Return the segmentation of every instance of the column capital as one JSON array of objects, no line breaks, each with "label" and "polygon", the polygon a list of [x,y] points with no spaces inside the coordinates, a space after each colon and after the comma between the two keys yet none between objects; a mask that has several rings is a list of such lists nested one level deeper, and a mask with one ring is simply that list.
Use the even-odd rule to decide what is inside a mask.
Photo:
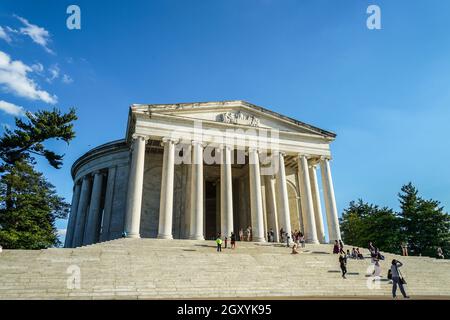
[{"label": "column capital", "polygon": [[326,161],[324,160],[330,161],[332,159],[331,156],[321,156],[320,159],[320,161]]},{"label": "column capital", "polygon": [[200,147],[204,148],[204,143],[200,141],[196,140],[192,140],[191,143],[192,146],[196,145],[200,145]]},{"label": "column capital", "polygon": [[135,133],[133,134],[132,135],[132,139],[134,140],[140,138],[144,139],[147,142],[149,140],[149,136],[143,134]]},{"label": "column capital", "polygon": [[298,158],[306,158],[307,160],[311,159],[311,155],[309,154],[302,153],[298,153]]},{"label": "column capital", "polygon": [[176,138],[170,137],[163,137],[161,141],[161,145],[165,144],[166,143],[171,143],[176,144],[181,140]]}]

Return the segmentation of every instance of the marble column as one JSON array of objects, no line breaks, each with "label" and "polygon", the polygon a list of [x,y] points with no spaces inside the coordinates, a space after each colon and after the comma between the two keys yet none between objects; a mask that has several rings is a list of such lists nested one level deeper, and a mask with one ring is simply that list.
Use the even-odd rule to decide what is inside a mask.
[{"label": "marble column", "polygon": [[108,168],[105,197],[105,204],[103,217],[101,233],[100,237],[100,241],[106,241],[110,239],[110,230],[113,208],[115,183],[117,167],[116,166]]},{"label": "marble column", "polygon": [[337,209],[335,198],[334,190],[330,168],[329,159],[325,158],[321,158],[320,165],[321,166],[322,182],[326,211],[327,222],[328,226],[329,240],[330,243],[334,243],[335,240],[340,240],[341,238]]},{"label": "marble column", "polygon": [[204,185],[203,176],[203,145],[197,141],[192,141],[192,154],[191,177],[191,221],[190,228],[191,226],[190,238],[194,240],[204,240],[204,210],[203,183]]},{"label": "marble column", "polygon": [[221,156],[220,179],[220,200],[221,208],[220,212],[221,218],[221,232],[222,236],[230,238],[231,232],[237,233],[233,229],[233,206],[232,183],[231,150],[230,146],[221,146]]},{"label": "marble column", "polygon": [[94,179],[91,196],[88,214],[87,217],[87,222],[83,239],[83,245],[87,245],[92,244],[98,242],[99,238],[100,225],[101,219],[101,198],[103,183],[103,174],[98,171],[94,173]]},{"label": "marble column", "polygon": [[317,177],[316,166],[315,164],[309,167],[309,173],[311,185],[312,195],[314,210],[315,222],[316,224],[317,236],[320,243],[325,243],[325,237],[323,221],[321,205],[320,194]]},{"label": "marble column", "polygon": [[75,183],[72,200],[70,214],[68,222],[66,235],[65,239],[65,243],[64,247],[69,248],[73,246],[73,237],[75,229],[76,218],[77,210],[79,202],[81,190],[81,184],[77,182],[75,182]]},{"label": "marble column", "polygon": [[144,173],[145,153],[145,145],[148,138],[144,136],[133,134],[132,153],[129,175],[126,212],[125,221],[125,231],[128,238],[140,238],[140,227],[143,186]]},{"label": "marble column", "polygon": [[91,194],[92,182],[92,178],[88,175],[84,175],[82,182],[80,198],[77,210],[76,218],[75,229],[73,240],[73,247],[77,247],[83,245],[83,239],[86,221],[87,210],[89,203]]},{"label": "marble column", "polygon": [[304,224],[305,230],[305,237],[307,242],[317,244],[319,243],[317,236],[316,224],[314,214],[314,206],[312,196],[311,185],[309,176],[308,161],[306,155],[298,155],[298,164],[300,176],[300,185],[303,190],[304,198],[302,202],[302,208],[305,213],[304,215],[306,220]]},{"label": "marble column", "polygon": [[174,168],[175,146],[176,141],[171,138],[163,138],[162,145],[164,146],[163,163],[161,185],[160,204],[159,221],[158,238],[163,239],[173,239],[172,231],[173,209],[174,180]]},{"label": "marble column", "polygon": [[187,147],[186,147],[184,152],[188,152],[189,154],[189,162],[184,164],[186,166],[186,170],[185,197],[185,211],[184,209],[185,217],[185,224],[184,237],[185,239],[189,239],[190,235],[191,219],[191,181],[192,159],[192,147],[191,145]]},{"label": "marble column", "polygon": [[265,193],[267,213],[267,218],[268,230],[273,229],[274,233],[274,241],[279,243],[279,231],[277,215],[276,191],[276,183],[272,176],[268,175],[264,176],[265,189]]},{"label": "marble column", "polygon": [[276,174],[276,181],[277,191],[279,196],[279,200],[277,208],[277,212],[281,219],[280,222],[281,222],[279,227],[282,228],[291,238],[291,224],[290,217],[289,202],[285,169],[284,157],[284,153],[278,151],[276,155],[278,163],[278,171]]},{"label": "marble column", "polygon": [[253,241],[258,242],[265,242],[264,226],[263,217],[263,207],[261,189],[260,165],[259,160],[259,155],[257,150],[249,147],[249,178],[250,188],[251,210]]}]

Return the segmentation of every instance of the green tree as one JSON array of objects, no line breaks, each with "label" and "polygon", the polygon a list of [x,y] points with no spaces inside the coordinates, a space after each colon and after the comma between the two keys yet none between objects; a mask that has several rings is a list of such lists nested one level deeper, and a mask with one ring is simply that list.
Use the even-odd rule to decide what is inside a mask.
[{"label": "green tree", "polygon": [[401,209],[400,214],[402,218],[402,229],[409,246],[413,255],[419,255],[436,256],[437,247],[442,247],[447,257],[449,253],[450,229],[450,216],[444,210],[439,201],[431,200],[425,200],[418,195],[418,191],[411,182],[402,187],[401,191],[398,195]]},{"label": "green tree", "polygon": [[[14,163],[16,165],[5,165],[5,171],[0,180],[0,203],[4,203],[8,201],[13,204],[9,209],[4,206],[0,207],[0,242],[5,248],[16,249],[40,249],[60,245],[55,224],[56,218],[66,218],[70,207],[62,198],[57,195],[53,186],[45,180],[41,173],[36,172],[31,165],[23,161]],[[10,188],[10,193],[6,192],[7,188]]]},{"label": "green tree", "polygon": [[399,240],[401,223],[399,218],[392,209],[385,207],[380,208],[376,205],[366,203],[360,199],[356,202],[350,202],[349,207],[345,209],[340,223],[343,241],[351,245],[361,247],[367,247],[371,240],[381,251],[396,252],[399,248]]},{"label": "green tree", "polygon": [[42,174],[34,170],[35,156],[43,156],[51,166],[57,169],[61,167],[64,155],[55,153],[43,144],[51,139],[62,140],[68,143],[75,137],[72,122],[77,119],[74,108],[67,113],[61,113],[57,108],[50,111],[39,111],[35,113],[26,112],[27,121],[20,118],[15,119],[16,127],[14,131],[7,129],[0,140],[0,244],[7,248],[36,249],[59,244],[54,223],[56,218],[64,218],[67,214],[69,205],[61,197],[57,196],[54,187],[46,181]]}]

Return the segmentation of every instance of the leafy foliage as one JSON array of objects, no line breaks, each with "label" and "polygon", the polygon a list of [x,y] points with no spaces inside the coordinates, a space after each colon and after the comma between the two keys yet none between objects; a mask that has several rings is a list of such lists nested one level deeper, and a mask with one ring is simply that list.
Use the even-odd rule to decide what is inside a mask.
[{"label": "leafy foliage", "polygon": [[47,182],[42,174],[34,170],[35,160],[34,156],[43,156],[53,168],[60,168],[64,155],[58,154],[45,147],[44,143],[51,139],[62,140],[68,143],[75,137],[72,122],[77,119],[74,108],[64,114],[57,109],[50,111],[39,111],[33,114],[29,112],[25,113],[28,121],[16,118],[16,127],[14,131],[7,129],[0,140],[0,243],[3,247],[13,249],[37,249],[60,245],[55,224],[55,219],[67,217],[69,209],[69,204],[56,194],[54,186]]},{"label": "leafy foliage", "polygon": [[77,119],[74,109],[70,109],[69,113],[63,114],[56,108],[51,111],[39,111],[35,113],[26,112],[28,123],[19,118],[15,120],[16,126],[15,130],[6,129],[4,135],[0,140],[0,159],[6,164],[12,165],[19,161],[30,160],[32,154],[45,157],[51,166],[55,168],[60,168],[62,164],[63,155],[58,154],[44,147],[43,142],[50,139],[64,140],[68,144],[75,136],[72,121]]},{"label": "leafy foliage", "polygon": [[401,210],[400,214],[403,222],[403,230],[412,252],[416,255],[422,255],[435,256],[438,247],[442,247],[444,251],[444,255],[450,253],[449,249],[450,233],[450,218],[438,201],[432,200],[426,200],[418,196],[418,191],[410,182],[407,185],[403,186],[399,194],[399,198]]},{"label": "leafy foliage", "polygon": [[425,255],[435,257],[438,247],[442,248],[446,257],[450,255],[450,218],[438,201],[421,199],[418,194],[418,190],[410,183],[402,187],[399,197],[401,211],[397,213],[386,207],[380,208],[375,205],[366,203],[361,200],[350,202],[349,207],[344,210],[340,223],[343,238],[344,242],[357,246],[366,247],[371,240],[380,250],[397,254],[401,253],[401,242],[407,241],[412,255]]},{"label": "leafy foliage", "polygon": [[398,251],[401,232],[401,222],[399,218],[392,209],[386,207],[380,208],[378,206],[366,203],[361,199],[356,202],[352,201],[347,209],[345,209],[341,220],[341,228],[344,242],[349,243],[355,246],[363,247],[367,247],[370,241],[374,242],[379,249],[385,251],[394,252]]},{"label": "leafy foliage", "polygon": [[[58,196],[53,186],[45,180],[41,173],[34,171],[33,167],[27,163],[23,162],[17,162],[14,166],[10,165],[6,165],[6,171],[2,176],[0,180],[0,203],[5,203],[9,201],[14,204],[9,208],[3,205],[0,208],[0,242],[5,248],[24,249],[40,249],[60,244],[58,239],[57,232],[54,224],[56,219],[66,218],[70,207],[68,203],[64,202],[64,199]],[[10,187],[10,193],[5,192]]]}]

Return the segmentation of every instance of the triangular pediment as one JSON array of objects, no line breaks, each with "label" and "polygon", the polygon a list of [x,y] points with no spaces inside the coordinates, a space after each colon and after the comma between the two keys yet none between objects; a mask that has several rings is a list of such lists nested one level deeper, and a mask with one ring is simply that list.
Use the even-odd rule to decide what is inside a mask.
[{"label": "triangular pediment", "polygon": [[294,132],[319,135],[334,138],[335,134],[269,110],[241,100],[234,101],[210,102],[167,104],[133,105],[139,108],[145,107],[150,114],[161,114],[184,118],[228,124],[231,126],[244,126],[271,129],[276,129],[280,131]]}]

